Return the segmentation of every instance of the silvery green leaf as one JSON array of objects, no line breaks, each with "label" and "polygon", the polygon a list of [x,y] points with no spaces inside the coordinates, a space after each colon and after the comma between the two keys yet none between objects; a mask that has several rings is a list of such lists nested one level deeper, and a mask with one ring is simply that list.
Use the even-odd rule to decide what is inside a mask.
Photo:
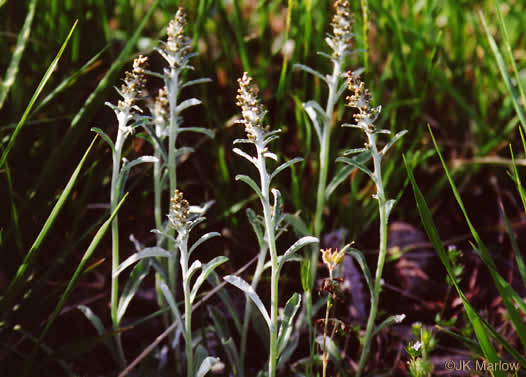
[{"label": "silvery green leaf", "polygon": [[325,77],[319,72],[313,69],[312,68],[302,64],[294,64],[294,69],[299,69],[311,74],[317,77],[326,83],[327,83],[327,81]]},{"label": "silvery green leaf", "polygon": [[214,138],[215,136],[215,132],[212,130],[201,127],[185,127],[178,129],[179,133],[186,132],[192,132],[204,134],[211,138]]},{"label": "silvery green leaf", "polygon": [[[350,255],[354,258],[355,258],[358,263],[360,266],[364,274],[365,279],[372,296],[374,290],[373,286],[373,281],[372,276],[369,269],[364,256],[358,249],[352,248],[347,245],[344,249],[344,252]],[[348,252],[347,249],[351,249]]]},{"label": "silvery green leaf", "polygon": [[253,164],[254,166],[258,167],[257,163],[257,159],[254,158],[238,148],[233,148],[233,152],[243,157]]},{"label": "silvery green leaf", "polygon": [[261,201],[264,201],[263,196],[259,187],[251,178],[245,175],[236,175],[235,179],[236,179],[237,182],[239,180],[244,182],[250,186],[255,192],[258,196]]},{"label": "silvery green leaf", "polygon": [[143,163],[154,162],[160,161],[156,157],[152,156],[142,156],[130,162],[125,163],[119,175],[118,182],[118,191],[122,196],[124,189],[126,180],[131,169],[135,166]]},{"label": "silvery green leaf", "polygon": [[268,158],[270,158],[276,161],[278,161],[278,159],[277,155],[271,152],[268,151],[263,153],[263,157]]},{"label": "silvery green leaf", "polygon": [[[301,262],[305,259],[303,257],[299,256],[291,256],[284,260],[283,265],[284,263],[293,262]],[[280,264],[283,258],[283,256],[278,256],[278,264]],[[271,267],[271,265],[270,263],[268,267]]]},{"label": "silvery green leaf", "polygon": [[196,150],[194,148],[190,147],[180,147],[175,150],[175,157],[178,158],[183,155],[192,153]]},{"label": "silvery green leaf", "polygon": [[381,330],[394,324],[396,324],[400,323],[405,319],[406,315],[404,314],[400,314],[398,315],[394,315],[390,316],[374,329],[372,336],[374,336],[380,332]]},{"label": "silvery green leaf", "polygon": [[283,255],[281,261],[280,259],[279,268],[280,270],[284,263],[286,263],[289,258],[293,256],[294,253],[306,245],[313,243],[319,243],[319,239],[315,237],[309,236],[305,236],[300,239],[290,246],[287,250]]},{"label": "silvery green leaf", "polygon": [[191,279],[191,278],[195,272],[203,266],[199,260],[195,260],[190,267],[187,272],[186,280],[187,279]]},{"label": "silvery green leaf", "polygon": [[319,123],[317,114],[313,107],[312,107],[305,103],[303,103],[303,106],[306,112],[311,120],[312,123],[319,140],[320,144],[322,141],[322,135],[321,128]]},{"label": "silvery green leaf", "polygon": [[210,274],[220,265],[228,261],[228,258],[224,256],[219,256],[214,258],[209,262],[205,264],[202,268],[202,272],[196,280],[192,288],[190,297],[190,301],[193,303],[197,294],[197,293],[201,286]]},{"label": "silvery green leaf", "polygon": [[263,228],[261,222],[257,217],[256,213],[251,209],[247,207],[246,213],[249,221],[257,237],[260,248],[266,243],[265,241]]},{"label": "silvery green leaf", "polygon": [[336,174],[331,181],[327,186],[325,193],[325,198],[327,202],[334,191],[335,191],[338,186],[346,180],[349,175],[353,172],[355,168],[353,166],[349,165],[345,165],[340,168],[340,169]]},{"label": "silvery green leaf", "polygon": [[351,154],[355,154],[365,152],[369,152],[369,149],[365,148],[352,148],[343,152],[343,155],[346,156],[350,155]]},{"label": "silvery green leaf", "polygon": [[303,161],[303,158],[297,157],[284,163],[277,167],[272,173],[270,177],[270,181],[282,171],[287,168],[296,163]]},{"label": "silvery green leaf", "polygon": [[[197,79],[185,82],[179,87],[182,89],[186,87],[198,84],[207,83],[213,81],[209,78],[199,78],[201,79]],[[164,76],[163,77],[164,79]]]},{"label": "silvery green leaf", "polygon": [[374,182],[375,180],[373,173],[364,165],[364,164],[360,162],[355,158],[340,157],[335,160],[338,162],[343,162],[353,167],[357,168],[368,175]]},{"label": "silvery green leaf", "polygon": [[318,55],[322,56],[331,60],[332,61],[336,61],[333,56],[330,55],[326,53],[319,51],[318,50],[317,55]]},{"label": "silvery green leaf", "polygon": [[109,145],[112,151],[112,153],[115,153],[115,147],[113,142],[109,136],[103,131],[100,128],[94,127],[90,129],[92,130],[91,131],[95,132],[100,135],[103,140]]},{"label": "silvery green leaf", "polygon": [[165,232],[161,231],[157,229],[152,229],[151,232],[162,236],[163,237],[168,239],[172,241],[177,244],[178,240]]},{"label": "silvery green leaf", "polygon": [[204,242],[214,237],[221,236],[220,233],[216,232],[209,232],[199,238],[191,247],[188,253],[188,257],[190,257],[190,256],[195,249]]},{"label": "silvery green leaf", "polygon": [[208,356],[208,357],[204,359],[202,363],[200,365],[198,371],[197,369],[196,377],[204,377],[213,367],[213,366],[219,362],[219,359],[214,357]]},{"label": "silvery green leaf", "polygon": [[196,215],[201,216],[205,214],[215,202],[214,200],[212,200],[205,202],[203,205],[199,206],[193,205],[189,206],[189,212]]},{"label": "silvery green leaf", "polygon": [[[179,327],[183,325],[182,317],[175,301],[172,293],[164,281],[159,281],[159,285],[164,297],[176,319],[179,323]],[[183,330],[182,334],[185,339],[185,343],[187,341],[192,341],[191,339],[187,339],[187,335],[184,330]]]},{"label": "silvery green leaf", "polygon": [[276,139],[279,139],[279,136],[277,135],[273,135],[269,137],[264,139],[263,146],[265,146],[269,144],[269,143]]},{"label": "silvery green leaf", "polygon": [[253,288],[246,281],[241,278],[237,276],[232,275],[224,276],[224,280],[240,289],[245,292],[258,308],[266,322],[270,331],[271,328],[271,324],[269,315],[264,305],[259,297]]},{"label": "silvery green leaf", "polygon": [[119,265],[118,269],[113,274],[112,278],[117,278],[118,275],[127,268],[141,259],[157,257],[169,257],[172,255],[168,251],[162,248],[158,247],[151,247],[142,250],[139,252],[132,255]]},{"label": "silvery green leaf", "polygon": [[129,276],[125,286],[122,292],[118,303],[117,314],[117,321],[120,322],[125,313],[128,306],[132,299],[135,295],[140,285],[143,280],[148,274],[150,269],[150,265],[149,260],[142,260],[134,266],[132,271]]},{"label": "silvery green leaf", "polygon": [[[232,299],[230,295],[226,289],[219,289],[218,294],[225,308],[227,313],[229,314],[229,318],[232,318],[236,330],[240,333],[242,328],[241,320],[240,320],[238,311],[235,308]],[[206,280],[215,288],[223,284],[218,274],[214,270]]]},{"label": "silvery green leaf", "polygon": [[345,123],[341,125],[342,127],[357,128],[361,129],[363,128],[359,125],[357,124],[353,124]]},{"label": "silvery green leaf", "polygon": [[291,334],[293,327],[292,323],[295,316],[300,306],[301,302],[301,297],[298,293],[294,293],[292,297],[288,300],[285,306],[283,314],[283,318],[281,322],[278,334],[278,356],[282,353],[287,344]]},{"label": "silvery green leaf", "polygon": [[281,195],[280,191],[276,189],[271,189],[274,199],[274,201],[272,211],[272,226],[274,230],[276,230],[278,225],[277,221],[279,220],[280,215],[281,199]]},{"label": "silvery green leaf", "polygon": [[235,139],[233,142],[234,146],[236,144],[253,144],[253,141],[252,141],[248,139]]},{"label": "silvery green leaf", "polygon": [[397,201],[393,199],[390,199],[385,203],[386,207],[386,217],[388,218],[392,209],[396,202]]},{"label": "silvery green leaf", "polygon": [[307,226],[301,217],[298,216],[298,214],[285,214],[285,221],[292,226],[296,234],[303,236],[310,234],[310,233]]},{"label": "silvery green leaf", "polygon": [[384,147],[381,152],[381,155],[385,155],[387,152],[391,147],[399,139],[409,131],[405,130],[404,130],[399,132],[384,146]]}]

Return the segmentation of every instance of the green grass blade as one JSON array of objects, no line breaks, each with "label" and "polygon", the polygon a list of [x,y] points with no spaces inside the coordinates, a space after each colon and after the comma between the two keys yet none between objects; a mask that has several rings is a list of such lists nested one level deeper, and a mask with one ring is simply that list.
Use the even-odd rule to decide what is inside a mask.
[{"label": "green grass blade", "polygon": [[518,90],[522,100],[522,105],[526,104],[526,93],[523,87],[522,82],[513,54],[511,47],[508,31],[506,24],[502,15],[501,8],[499,0],[497,0],[497,4],[496,8],[498,16],[499,23],[503,34],[505,50],[507,54],[509,62],[511,63],[515,76],[517,82]]},{"label": "green grass blade", "polygon": [[11,209],[11,221],[13,225],[15,230],[16,243],[19,253],[23,248],[23,237],[22,232],[20,227],[18,210],[17,209],[15,199],[15,194],[12,180],[11,171],[8,164],[6,162],[5,167],[7,182],[8,193],[8,197]]},{"label": "green grass blade", "polygon": [[[45,336],[60,313],[75,286],[84,270],[85,266],[111,224],[114,218],[127,197],[126,193],[109,218],[100,228],[92,240],[73,275],[52,314],[46,322],[46,324],[39,337],[39,342],[42,342]],[[23,375],[26,376],[30,373],[39,350],[38,344],[34,346],[31,356],[31,358],[26,367]]]},{"label": "green grass blade", "polygon": [[518,269],[521,277],[525,286],[526,286],[526,269],[524,261],[522,257],[520,249],[516,238],[505,210],[503,205],[499,202],[499,206],[504,219],[505,224],[510,240],[515,257]]},{"label": "green grass blade", "polygon": [[[404,161],[408,175],[412,185],[416,203],[419,214],[426,232],[434,247],[451,280],[461,299],[480,346],[485,357],[488,362],[498,362],[499,358],[489,338],[485,327],[479,315],[471,305],[458,285],[455,278],[453,268],[440,239],[439,235],[433,220],[432,215],[417,184],[413,174],[412,169],[404,157]],[[495,376],[500,377],[506,377],[502,371],[495,371]]]},{"label": "green grass blade", "polygon": [[462,212],[477,246],[475,249],[488,268],[492,278],[507,310],[511,320],[524,348],[526,348],[526,325],[522,319],[520,314],[513,303],[514,300],[523,310],[526,314],[526,306],[521,298],[498,272],[494,262],[491,257],[487,248],[481,239],[471,222],[455,184],[450,174],[446,164],[442,156],[430,127],[429,129],[435,148],[440,159],[446,175],[456,200]]},{"label": "green grass blade", "polygon": [[66,39],[55,58],[50,65],[47,70],[33,95],[23,115],[11,137],[6,148],[5,148],[0,159],[0,168],[4,165],[10,150],[12,147],[17,136],[25,122],[32,108],[44,87],[51,76],[57,65],[59,60],[63,53],[67,45],[69,40],[73,33],[78,22],[78,19],[73,25]]},{"label": "green grass blade", "polygon": [[88,148],[71,177],[40,232],[29,251],[26,255],[15,276],[10,283],[6,292],[6,302],[9,302],[10,300],[18,290],[21,283],[39,250],[42,243],[51,229],[56,219],[75,184],[81,169],[87,157],[97,138],[97,135]]},{"label": "green grass blade", "polygon": [[[16,45],[8,68],[3,82],[0,82],[0,109],[2,108],[6,99],[10,89],[15,81],[21,60],[30,35],[32,22],[34,18],[36,5],[38,0],[32,0],[29,4],[29,8],[21,31],[18,36]],[[4,4],[1,1],[0,7]]]},{"label": "green grass blade", "polygon": [[128,194],[126,193],[109,218],[99,229],[93,238],[82,258],[59,301],[53,313],[52,313],[40,335],[40,341],[44,338],[53,323],[56,319],[70,295],[77,282],[84,270],[85,266],[105,234],[114,218],[127,197]]},{"label": "green grass blade", "polygon": [[96,65],[98,60],[104,52],[108,49],[110,45],[107,45],[87,62],[78,70],[65,79],[50,93],[40,102],[30,114],[29,117],[31,117],[36,113],[42,108],[50,102],[59,94],[68,88],[72,85],[78,80],[80,76],[89,71],[92,67]]},{"label": "green grass blade", "polygon": [[57,167],[62,165],[62,161],[66,161],[69,155],[83,134],[84,128],[89,127],[91,120],[95,113],[105,101],[106,95],[106,91],[110,89],[120,73],[122,67],[126,62],[133,50],[146,23],[150,18],[159,4],[160,0],[156,0],[152,5],[150,9],[141,22],[137,27],[135,32],[128,41],[118,57],[111,66],[105,76],[99,83],[97,87],[90,95],[80,110],[72,121],[69,129],[61,142],[43,168],[37,182],[37,188],[46,182],[55,182],[54,175],[61,171]]},{"label": "green grass blade", "polygon": [[489,30],[484,16],[482,12],[480,12],[480,16],[491,48],[503,79],[516,112],[519,117],[522,126],[526,131],[526,118],[520,104],[516,91],[513,87],[512,81],[507,69],[506,64],[502,56],[494,39]]}]

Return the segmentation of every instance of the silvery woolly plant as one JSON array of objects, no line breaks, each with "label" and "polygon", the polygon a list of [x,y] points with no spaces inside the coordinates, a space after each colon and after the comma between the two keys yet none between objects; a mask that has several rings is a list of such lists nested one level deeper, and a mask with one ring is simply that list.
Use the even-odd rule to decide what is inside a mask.
[{"label": "silvery woolly plant", "polygon": [[[354,155],[354,157],[339,157],[336,161],[343,162],[350,167],[359,169],[370,177],[376,187],[376,193],[373,197],[378,200],[379,216],[379,231],[380,235],[378,260],[374,280],[373,280],[361,253],[354,249],[350,254],[357,258],[364,272],[371,294],[371,306],[364,337],[362,343],[362,347],[358,369],[356,376],[359,377],[363,371],[369,354],[372,337],[380,330],[390,324],[402,321],[405,315],[397,315],[390,317],[375,327],[375,322],[377,314],[382,283],[382,274],[387,252],[387,231],[389,215],[395,203],[394,199],[388,199],[385,190],[385,184],[382,174],[382,159],[397,140],[408,131],[404,130],[399,132],[386,144],[380,148],[377,137],[382,134],[392,134],[389,130],[376,128],[375,123],[381,110],[381,106],[371,106],[371,94],[357,75],[348,71],[348,88],[353,94],[347,97],[348,106],[359,111],[354,114],[355,124],[344,124],[343,127],[351,127],[360,129],[366,137],[366,141],[363,147],[350,149],[344,152],[344,156]],[[373,161],[373,168],[371,171],[360,158],[361,153],[369,153]]]},{"label": "silvery woolly plant", "polygon": [[[332,122],[334,110],[346,87],[345,74],[345,61],[348,56],[359,51],[352,49],[353,35],[352,28],[353,22],[349,2],[345,0],[335,0],[333,4],[335,11],[331,24],[332,28],[332,34],[327,35],[326,42],[332,51],[331,55],[321,52],[319,54],[329,59],[332,64],[332,72],[325,75],[314,69],[302,64],[296,64],[295,67],[315,76],[327,85],[328,91],[327,99],[323,106],[315,100],[306,101],[303,106],[310,119],[316,133],[320,146],[318,161],[319,165],[316,201],[316,207],[312,224],[314,236],[320,238],[323,224],[322,220],[323,212],[331,195],[335,190],[349,175],[353,171],[352,167],[345,166],[338,170],[329,183],[329,175]],[[306,268],[302,276],[305,292],[307,316],[310,320],[313,316],[312,309],[312,289],[316,277],[319,255],[319,244],[311,249],[310,271]],[[308,320],[310,339],[311,357],[314,357],[314,330],[311,321]],[[311,365],[309,365],[308,375],[312,374]],[[304,276],[309,272],[311,276]]]},{"label": "silvery woolly plant", "polygon": [[[142,98],[145,81],[145,70],[147,63],[147,58],[141,55],[134,60],[132,72],[126,72],[124,82],[120,89],[116,89],[121,97],[117,105],[106,103],[115,113],[118,124],[115,144],[106,133],[100,129],[92,128],[111,146],[113,166],[111,181],[110,205],[113,212],[123,195],[126,181],[130,170],[135,165],[146,162],[154,162],[156,157],[148,156],[142,156],[132,161],[127,161],[122,155],[125,143],[129,135],[133,133],[134,129],[144,125],[146,121],[145,117],[141,115],[142,111],[137,104]],[[122,297],[119,301],[118,278],[114,275],[119,267],[119,233],[118,218],[116,215],[112,223],[112,273],[111,296],[111,314],[112,322],[115,333],[115,338],[119,363],[125,365],[126,361],[119,333],[121,320],[126,310],[129,301],[127,297]],[[93,314],[87,318],[93,318]],[[125,291],[130,288],[126,286]]]},{"label": "silvery woolly plant", "polygon": [[[204,215],[211,205],[211,201],[206,203],[202,206],[191,206],[179,190],[175,190],[171,202],[171,206],[168,216],[169,227],[176,233],[174,238],[167,229],[157,229],[153,230],[159,237],[169,239],[173,248],[167,250],[158,246],[142,249],[122,263],[117,272],[119,274],[137,261],[143,259],[149,260],[161,277],[159,284],[163,296],[170,308],[174,318],[180,325],[185,344],[186,372],[187,377],[203,377],[214,365],[219,359],[208,356],[207,352],[201,345],[197,346],[194,353],[192,330],[192,308],[200,288],[209,276],[218,267],[229,259],[220,255],[203,265],[197,258],[191,262],[191,257],[194,252],[201,244],[214,237],[221,236],[216,232],[210,232],[203,235],[193,244],[189,243],[191,231],[205,220]],[[170,262],[174,260],[174,255],[178,255],[180,268],[184,303],[184,313],[180,313],[173,289],[168,284],[168,270],[154,258],[165,258]],[[192,284],[192,279],[199,270],[201,271]]]},{"label": "silvery woolly plant", "polygon": [[[278,252],[276,242],[280,226],[280,219],[281,195],[279,190],[270,187],[272,180],[277,174],[302,159],[296,158],[282,164],[270,173],[267,166],[267,159],[277,160],[277,156],[268,149],[269,143],[277,138],[281,130],[270,131],[264,120],[266,111],[258,96],[258,90],[246,72],[243,76],[239,81],[237,103],[242,112],[242,119],[238,122],[244,125],[247,138],[234,140],[234,144],[248,144],[255,147],[255,155],[249,154],[238,148],[234,148],[234,152],[244,158],[257,168],[259,175],[259,184],[247,175],[238,175],[235,179],[245,182],[254,190],[258,197],[263,210],[264,243],[267,245],[270,256],[269,264],[271,271],[270,285],[271,283],[270,315],[253,287],[241,278],[234,276],[226,276],[225,280],[244,291],[248,299],[252,300],[261,313],[268,326],[270,339],[269,348],[268,377],[275,377],[280,357],[286,346],[292,330],[292,321],[300,305],[300,295],[294,294],[286,304],[280,324],[278,311],[279,307],[279,283],[280,271],[285,263],[295,259],[294,254],[301,248],[306,245],[318,242],[318,238],[307,236],[303,237],[290,246],[281,256]],[[263,248],[265,254],[267,249]]]},{"label": "silvery woolly plant", "polygon": [[[150,131],[150,135],[154,141],[155,156],[159,159],[154,165],[154,205],[155,223],[158,230],[163,228],[162,214],[162,195],[165,185],[165,177],[168,177],[170,193],[174,193],[177,187],[177,163],[183,155],[194,151],[189,147],[176,147],[178,135],[183,132],[197,132],[213,137],[214,133],[210,130],[200,127],[182,127],[183,121],[182,112],[190,107],[201,104],[200,100],[193,98],[180,101],[179,97],[182,90],[189,86],[210,81],[209,79],[202,78],[189,81],[185,81],[184,76],[185,71],[194,69],[190,64],[190,59],[197,54],[191,52],[191,39],[185,35],[184,30],[187,23],[187,18],[184,10],[180,7],[167,27],[167,38],[156,51],[161,55],[168,65],[161,74],[150,72],[148,73],[164,80],[164,85],[159,91],[154,104],[150,108],[154,129]],[[176,286],[177,268],[177,253],[168,264],[169,270],[167,283],[173,291]],[[158,238],[157,245],[161,246],[162,238]],[[167,228],[173,235],[173,229]]]}]

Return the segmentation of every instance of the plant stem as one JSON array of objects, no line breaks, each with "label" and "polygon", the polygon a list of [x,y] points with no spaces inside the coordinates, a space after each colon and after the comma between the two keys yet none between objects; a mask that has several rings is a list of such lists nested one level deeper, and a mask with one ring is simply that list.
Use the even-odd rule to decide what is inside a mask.
[{"label": "plant stem", "polygon": [[[118,277],[113,277],[119,266],[119,235],[118,218],[117,214],[112,222],[112,273],[111,296],[111,315],[113,328],[116,332],[114,336],[117,348],[118,356],[122,368],[126,365],[126,361],[119,331],[120,325],[117,312],[118,306]],[[119,182],[121,163],[121,158],[122,150],[125,139],[124,131],[121,131],[121,126],[125,127],[128,116],[128,113],[122,113],[119,117],[119,126],[113,156],[113,166],[110,197],[110,205],[112,213],[117,206],[120,199],[120,187]]]},{"label": "plant stem", "polygon": [[270,335],[269,370],[269,377],[275,377],[279,353],[277,341],[278,321],[278,304],[279,272],[275,233],[272,218],[272,213],[270,203],[270,178],[266,169],[264,153],[265,148],[263,144],[263,140],[257,140],[261,142],[256,144],[258,159],[258,168],[260,176],[260,181],[262,196],[262,203],[264,215],[264,220],[267,239],[270,252],[271,262],[271,318]]},{"label": "plant stem", "polygon": [[388,221],[387,202],[384,191],[381,169],[381,156],[377,150],[375,137],[374,133],[367,132],[368,141],[370,146],[374,165],[374,174],[377,191],[377,196],[379,203],[380,229],[380,237],[379,254],[375,276],[374,289],[373,295],[371,299],[371,306],[364,339],[363,347],[360,358],[358,370],[356,376],[359,377],[363,371],[369,353],[373,330],[378,308],[380,291],[381,291],[381,281],[383,269],[387,252],[387,225]]},{"label": "plant stem", "polygon": [[[329,314],[332,306],[332,295],[329,291],[326,309],[324,327],[323,341],[323,345],[322,368],[322,377],[326,377],[326,373],[327,369],[329,355],[327,351],[326,338],[327,340],[327,331],[329,318]],[[329,270],[330,276],[330,281],[332,284],[332,270]]]},{"label": "plant stem", "polygon": [[192,312],[191,297],[190,280],[188,276],[188,260],[187,245],[188,237],[184,237],[180,247],[180,260],[183,284],[183,290],[185,306],[185,345],[185,349],[187,365],[187,377],[193,377],[193,358],[192,339],[191,318]]}]

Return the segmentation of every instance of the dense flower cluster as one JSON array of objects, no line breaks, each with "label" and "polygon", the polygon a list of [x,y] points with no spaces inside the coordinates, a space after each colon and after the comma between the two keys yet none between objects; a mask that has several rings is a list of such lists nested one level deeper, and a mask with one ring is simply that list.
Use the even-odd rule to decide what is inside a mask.
[{"label": "dense flower cluster", "polygon": [[167,42],[162,42],[162,48],[157,50],[168,63],[172,69],[178,69],[186,66],[189,58],[189,51],[191,48],[191,40],[184,33],[184,27],[186,26],[187,22],[186,14],[182,8],[179,8],[175,16],[168,25],[167,32]]},{"label": "dense flower cluster", "polygon": [[333,50],[333,57],[337,59],[346,56],[352,51],[351,44],[353,38],[352,27],[353,19],[349,9],[350,7],[349,2],[345,0],[335,0],[334,5],[336,12],[333,17],[331,23],[333,31],[333,34],[327,38],[327,42]]},{"label": "dense flower cluster", "polygon": [[164,87],[159,90],[159,91],[152,109],[153,120],[155,125],[157,126],[157,136],[161,138],[167,136],[168,132],[167,126],[168,122],[169,108],[169,103],[167,93]]},{"label": "dense flower cluster", "polygon": [[171,200],[172,207],[168,216],[171,223],[173,227],[177,230],[183,229],[187,223],[189,219],[190,212],[189,205],[188,201],[183,198],[183,194],[180,190],[175,190],[174,194]]},{"label": "dense flower cluster", "polygon": [[348,88],[353,94],[347,97],[348,106],[359,109],[358,113],[354,114],[354,118],[357,122],[357,126],[368,132],[373,132],[375,129],[374,121],[375,122],[381,110],[381,106],[375,107],[371,106],[371,95],[368,89],[366,89],[364,84],[358,76],[353,75],[351,71],[347,72],[348,78]]},{"label": "dense flower cluster", "polygon": [[146,81],[144,75],[148,60],[145,56],[140,55],[134,60],[132,72],[126,72],[125,75],[124,82],[118,91],[122,98],[118,103],[118,106],[113,109],[117,112],[127,112],[131,109],[142,111],[135,104],[142,94]]},{"label": "dense flower cluster", "polygon": [[267,130],[263,124],[263,119],[266,113],[265,108],[258,97],[259,89],[252,82],[252,78],[245,72],[242,78],[238,79],[239,86],[236,104],[241,107],[243,119],[239,122],[244,124],[248,139],[253,142],[257,140],[261,140]]}]

